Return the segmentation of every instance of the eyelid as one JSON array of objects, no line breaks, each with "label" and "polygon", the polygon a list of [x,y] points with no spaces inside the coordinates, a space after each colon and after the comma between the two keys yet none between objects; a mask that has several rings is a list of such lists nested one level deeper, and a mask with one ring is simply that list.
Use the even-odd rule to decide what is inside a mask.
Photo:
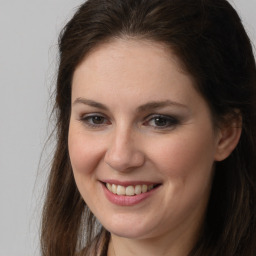
[{"label": "eyelid", "polygon": [[148,123],[154,119],[158,118],[165,119],[166,119],[168,123],[169,121],[169,124],[165,126],[156,126],[158,125],[152,126],[154,129],[166,129],[170,128],[169,129],[174,127],[180,123],[179,119],[177,117],[168,115],[160,114],[151,114],[149,115],[145,118],[145,119],[144,123],[142,124],[144,124]]},{"label": "eyelid", "polygon": [[[162,130],[167,129],[165,130],[171,129],[178,125],[181,121],[176,117],[172,115],[160,114],[158,114],[154,113],[147,116],[146,116],[142,122],[142,125],[146,127],[147,126],[154,129],[158,130]],[[109,118],[104,114],[98,112],[95,112],[91,113],[84,114],[86,113],[84,113],[80,115],[78,120],[80,121],[86,126],[90,128],[95,128],[95,129],[104,127],[112,124]],[[100,119],[99,122],[98,124],[96,119],[93,120],[94,117],[99,117],[105,120],[101,123]],[[160,124],[158,125],[156,124],[157,122],[156,118],[160,119]],[[151,124],[151,122],[156,122],[155,124]],[[161,121],[164,121],[164,123],[161,124]]]},{"label": "eyelid", "polygon": [[105,115],[101,113],[97,112],[89,112],[91,113],[86,113],[80,114],[79,118],[81,119],[89,117],[100,116],[101,117],[105,117]]},{"label": "eyelid", "polygon": [[[100,113],[89,113],[87,114],[83,114],[79,116],[79,121],[80,121],[87,126],[93,128],[98,128],[111,124],[111,122],[109,120],[104,114]],[[101,124],[96,124],[90,123],[89,119],[95,117],[97,117],[104,118],[106,122],[105,122]]]}]

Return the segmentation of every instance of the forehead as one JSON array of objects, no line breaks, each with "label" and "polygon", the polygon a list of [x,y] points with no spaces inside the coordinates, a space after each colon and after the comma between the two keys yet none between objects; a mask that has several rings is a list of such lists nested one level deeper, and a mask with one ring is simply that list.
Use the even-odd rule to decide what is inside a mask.
[{"label": "forehead", "polygon": [[202,97],[195,91],[193,78],[183,70],[179,60],[171,50],[162,44],[155,42],[140,40],[128,40],[118,39],[100,45],[87,55],[75,70],[73,78],[72,89],[72,101],[79,97],[83,97],[87,98],[118,107],[122,103],[128,105],[135,104],[139,105],[147,103],[149,101],[164,101],[169,100],[184,103],[189,103],[197,98]]},{"label": "forehead", "polygon": [[[116,74],[118,79],[124,78],[130,74],[136,73],[136,79],[140,75],[145,80],[150,73],[151,77],[159,79],[166,71],[168,69],[177,73],[179,73],[192,80],[192,77],[185,73],[185,72],[182,68],[179,60],[173,52],[163,44],[146,40],[135,40],[131,39],[127,40],[121,39],[116,39],[98,46],[91,51],[76,68],[74,74],[72,84],[76,84],[77,80],[81,78],[82,75],[95,80],[99,80],[103,75],[105,82],[112,77],[114,80],[114,74]],[[142,76],[146,74],[146,77]]]}]

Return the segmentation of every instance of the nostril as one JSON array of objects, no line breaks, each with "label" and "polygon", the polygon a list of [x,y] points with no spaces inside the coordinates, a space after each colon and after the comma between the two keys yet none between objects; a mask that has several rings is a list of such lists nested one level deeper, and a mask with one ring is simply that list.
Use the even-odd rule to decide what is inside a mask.
[{"label": "nostril", "polygon": [[144,156],[141,152],[137,152],[135,149],[134,151],[126,152],[107,152],[105,156],[105,163],[113,169],[117,171],[128,171],[138,167],[140,167],[144,164],[145,158],[144,160]]}]

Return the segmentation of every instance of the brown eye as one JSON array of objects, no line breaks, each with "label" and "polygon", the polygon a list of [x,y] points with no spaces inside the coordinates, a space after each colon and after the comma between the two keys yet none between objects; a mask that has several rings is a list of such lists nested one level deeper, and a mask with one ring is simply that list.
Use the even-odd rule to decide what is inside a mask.
[{"label": "brown eye", "polygon": [[153,115],[155,116],[150,116],[150,118],[143,124],[146,125],[151,126],[155,128],[155,129],[159,129],[170,128],[178,124],[179,123],[177,119],[173,117],[169,116],[161,115]]},{"label": "brown eye", "polygon": [[103,124],[105,120],[105,118],[101,116],[93,116],[92,118],[91,116],[91,122],[94,124],[98,124],[96,125]]},{"label": "brown eye", "polygon": [[80,120],[85,124],[88,126],[95,128],[105,126],[105,125],[109,125],[110,123],[110,121],[105,117],[101,115],[93,114],[91,115],[86,115],[82,117],[81,118]]},{"label": "brown eye", "polygon": [[154,122],[156,126],[164,126],[168,125],[168,120],[166,118],[158,117],[156,118],[155,118]]}]

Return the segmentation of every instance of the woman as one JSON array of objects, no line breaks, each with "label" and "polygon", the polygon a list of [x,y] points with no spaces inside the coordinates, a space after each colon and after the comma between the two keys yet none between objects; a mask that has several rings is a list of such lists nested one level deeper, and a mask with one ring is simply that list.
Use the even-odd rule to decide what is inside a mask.
[{"label": "woman", "polygon": [[60,59],[56,93],[57,135],[57,145],[50,175],[42,223],[42,255],[125,255],[166,255],[181,256],[194,255],[252,256],[256,254],[256,170],[256,68],[251,46],[237,13],[226,0],[88,0],[78,10],[61,34],[59,43]]}]

